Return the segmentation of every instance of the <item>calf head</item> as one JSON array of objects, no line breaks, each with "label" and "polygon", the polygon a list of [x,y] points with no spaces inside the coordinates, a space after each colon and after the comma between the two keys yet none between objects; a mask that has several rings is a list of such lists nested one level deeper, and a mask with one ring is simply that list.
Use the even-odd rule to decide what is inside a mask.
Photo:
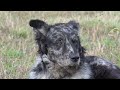
[{"label": "calf head", "polygon": [[80,61],[81,63],[81,58],[85,57],[84,56],[85,51],[83,47],[81,46],[80,42],[79,35],[78,33],[80,28],[79,23],[78,23],[74,21],[70,21],[66,23],[58,23],[53,25],[49,25],[45,22],[41,20],[35,19],[37,20],[30,20],[29,25],[34,28],[33,29],[35,33],[35,38],[39,47],[38,53],[39,52],[41,54],[46,54],[48,56],[49,60],[62,67],[73,67],[79,65]]}]

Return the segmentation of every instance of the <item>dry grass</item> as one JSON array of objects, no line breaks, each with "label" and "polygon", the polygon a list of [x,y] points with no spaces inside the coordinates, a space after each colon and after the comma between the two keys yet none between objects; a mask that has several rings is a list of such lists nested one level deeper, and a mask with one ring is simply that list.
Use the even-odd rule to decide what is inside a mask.
[{"label": "dry grass", "polygon": [[80,32],[82,44],[87,50],[87,55],[97,55],[105,58],[110,60],[120,66],[120,17],[120,12],[107,11],[101,12],[103,11],[94,11],[90,12],[88,11],[76,12],[78,11],[70,12],[57,12],[53,11],[49,12],[45,11],[40,12],[34,11],[30,12],[26,11],[22,12],[12,11],[4,11],[6,12],[1,11],[0,14],[0,78],[5,79],[21,79],[28,78],[28,74],[31,67],[35,59],[36,51],[37,51],[37,47],[34,40],[34,36],[32,30],[29,26],[28,23],[30,19],[40,19],[44,20],[50,24],[52,24],[60,22],[67,22],[70,20],[75,20],[79,22],[81,26],[81,30]]}]

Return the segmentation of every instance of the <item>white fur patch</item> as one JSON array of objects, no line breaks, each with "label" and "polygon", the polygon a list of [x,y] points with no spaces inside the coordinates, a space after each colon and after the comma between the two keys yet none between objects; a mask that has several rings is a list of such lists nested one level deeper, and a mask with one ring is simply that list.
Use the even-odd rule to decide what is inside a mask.
[{"label": "white fur patch", "polygon": [[89,79],[92,73],[91,74],[91,70],[88,64],[86,63],[80,68],[81,69],[70,78],[73,79]]},{"label": "white fur patch", "polygon": [[69,50],[69,52],[73,52],[74,54],[74,51],[69,41],[68,40],[67,38],[66,40],[67,45],[68,43],[67,47]]},{"label": "white fur patch", "polygon": [[29,77],[29,79],[49,79],[50,77],[50,76],[49,72],[43,72],[36,74],[36,72],[32,72],[34,71],[30,72]]},{"label": "white fur patch", "polygon": [[116,69],[116,68],[113,63],[110,62],[102,58],[97,58],[96,60],[90,63],[90,64],[94,65],[92,64],[95,64],[103,66],[107,66],[108,68],[112,68],[111,67],[115,69]]},{"label": "white fur patch", "polygon": [[38,30],[45,36],[46,34],[46,30],[45,32],[44,27],[42,27],[42,28]]}]

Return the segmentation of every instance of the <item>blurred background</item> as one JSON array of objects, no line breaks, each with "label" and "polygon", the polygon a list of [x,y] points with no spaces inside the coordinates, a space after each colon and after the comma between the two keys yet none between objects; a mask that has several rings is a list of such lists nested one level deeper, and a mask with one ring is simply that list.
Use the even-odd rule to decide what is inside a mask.
[{"label": "blurred background", "polygon": [[86,55],[96,55],[107,59],[120,66],[120,11],[0,11],[0,79],[23,79],[28,78],[29,71],[31,68],[36,58],[37,50],[37,46],[34,40],[34,35],[32,29],[29,25],[29,21],[32,19],[38,19],[46,21],[49,24],[59,23],[63,22],[67,22],[71,20],[75,20],[80,23],[80,37],[82,45],[86,48],[87,52],[86,51]]}]

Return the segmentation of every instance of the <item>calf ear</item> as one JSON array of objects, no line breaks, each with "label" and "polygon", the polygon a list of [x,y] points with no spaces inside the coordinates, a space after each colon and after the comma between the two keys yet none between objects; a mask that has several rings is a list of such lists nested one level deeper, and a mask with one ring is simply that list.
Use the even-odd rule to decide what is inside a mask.
[{"label": "calf ear", "polygon": [[71,22],[70,20],[67,24],[69,27],[77,31],[79,31],[80,27],[80,24],[77,22],[73,20]]},{"label": "calf ear", "polygon": [[45,22],[41,20],[35,19],[34,20],[30,20],[29,23],[30,26],[33,27],[34,32],[38,33],[38,32],[44,35],[46,35],[46,34],[48,30],[48,24]]},{"label": "calf ear", "polygon": [[47,43],[46,38],[46,33],[47,35],[49,25],[45,22],[41,20],[35,19],[37,20],[30,20],[29,24],[32,28],[33,26],[33,30],[35,33],[35,40],[36,40],[39,47],[38,53],[41,54],[47,54],[47,50],[46,41]]}]

